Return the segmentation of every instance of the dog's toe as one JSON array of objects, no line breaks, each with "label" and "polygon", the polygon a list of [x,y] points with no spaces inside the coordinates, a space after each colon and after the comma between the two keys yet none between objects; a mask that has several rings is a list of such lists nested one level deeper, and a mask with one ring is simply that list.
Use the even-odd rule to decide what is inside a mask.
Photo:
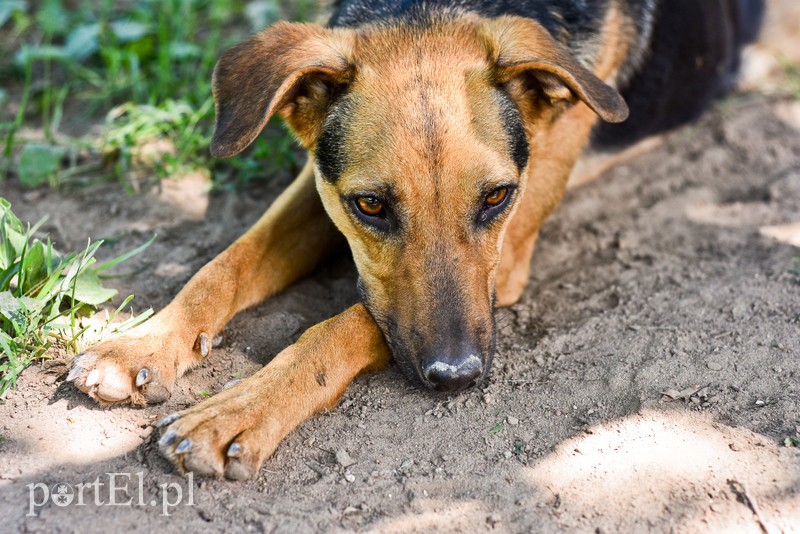
[{"label": "dog's toe", "polygon": [[[141,395],[146,403],[151,404],[155,404],[163,402],[170,398],[175,381],[174,377],[164,377],[162,373],[157,370],[151,371],[144,367],[137,375],[137,383],[138,391]],[[144,370],[148,371],[147,381],[141,384],[138,383]]]},{"label": "dog's toe", "polygon": [[226,452],[225,477],[234,480],[242,480],[250,478],[254,476],[265,459],[263,455],[264,451],[261,444],[258,444],[260,433],[249,430],[245,430],[236,437],[234,442],[229,445]]},{"label": "dog's toe", "polygon": [[253,473],[250,467],[248,467],[245,463],[238,459],[231,459],[226,464],[225,473],[225,477],[232,480],[246,480],[252,477]]},{"label": "dog's toe", "polygon": [[103,365],[102,368],[97,368],[92,371],[87,380],[86,385],[94,388],[93,392],[96,397],[104,402],[115,403],[123,401],[129,398],[133,391],[133,385],[129,374],[115,366],[109,365]]},{"label": "dog's toe", "polygon": [[131,336],[124,335],[104,342],[83,353],[79,354],[72,359],[67,377],[78,388],[103,405],[129,403],[136,405],[153,404],[163,402],[171,396],[178,371],[190,368],[200,361],[199,348],[196,355],[191,343],[183,343],[180,337],[167,338],[154,334]]},{"label": "dog's toe", "polygon": [[86,393],[102,404],[112,404],[126,401],[136,394],[137,388],[132,377],[125,369],[94,352],[87,352],[78,355],[72,360],[71,367],[67,379],[73,382],[77,388]]},{"label": "dog's toe", "polygon": [[160,452],[177,466],[181,472],[192,472],[199,475],[212,475],[237,480],[247,479],[256,475],[266,456],[274,450],[279,437],[270,423],[271,419],[264,414],[265,408],[253,397],[242,391],[226,390],[196,406],[181,412],[168,415],[156,423],[156,427],[163,429],[159,445]]},{"label": "dog's toe", "polygon": [[205,457],[194,454],[186,457],[183,462],[183,470],[186,472],[191,472],[200,476],[212,476],[221,477],[221,466],[220,462],[211,462]]},{"label": "dog's toe", "polygon": [[194,422],[189,418],[172,424],[166,429],[158,443],[161,454],[174,463],[182,473],[192,472],[198,475],[205,475],[222,476],[224,469],[224,459],[213,439],[208,439],[203,429],[192,425],[199,423],[202,428],[202,423],[197,417]]},{"label": "dog's toe", "polygon": [[180,418],[181,414],[178,412],[174,412],[164,417],[155,423],[155,427],[160,429],[166,426],[170,425],[178,419]]},{"label": "dog's toe", "polygon": [[167,432],[163,433],[158,443],[161,450],[165,455],[169,455],[173,451],[169,447],[177,441],[178,437],[177,431],[169,430]]}]

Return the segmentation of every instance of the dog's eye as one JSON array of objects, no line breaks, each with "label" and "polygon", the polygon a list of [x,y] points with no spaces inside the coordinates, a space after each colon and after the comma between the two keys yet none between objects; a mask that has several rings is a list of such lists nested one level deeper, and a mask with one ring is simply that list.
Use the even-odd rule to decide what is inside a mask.
[{"label": "dog's eye", "polygon": [[384,207],[381,201],[374,197],[366,196],[368,197],[360,197],[356,199],[356,205],[359,211],[363,214],[370,217],[381,217],[385,212]]},{"label": "dog's eye", "polygon": [[487,195],[485,199],[485,205],[488,207],[496,207],[502,204],[506,199],[508,195],[509,191],[508,187],[501,187],[496,189]]},{"label": "dog's eye", "polygon": [[486,225],[502,213],[509,204],[514,191],[514,186],[507,185],[498,187],[486,195],[481,209],[478,216],[477,221],[480,224]]},{"label": "dog's eye", "polygon": [[394,233],[399,229],[400,225],[399,221],[391,206],[378,197],[368,193],[364,193],[363,196],[355,195],[351,197],[345,197],[345,201],[349,206],[351,212],[360,223],[374,230],[388,235]]}]

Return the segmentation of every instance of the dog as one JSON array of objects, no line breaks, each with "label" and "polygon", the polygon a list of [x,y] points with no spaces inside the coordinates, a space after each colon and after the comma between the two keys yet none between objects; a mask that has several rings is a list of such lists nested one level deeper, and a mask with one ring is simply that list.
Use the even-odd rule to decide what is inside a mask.
[{"label": "dog", "polygon": [[253,476],[287,433],[320,409],[333,407],[349,383],[359,374],[384,368],[392,359],[417,386],[453,393],[481,382],[490,370],[495,344],[494,308],[515,304],[528,282],[531,258],[540,227],[562,198],[575,163],[585,151],[618,149],[691,120],[733,82],[741,48],[755,33],[763,7],[760,0],[409,0],[338,0],[331,7],[328,26],[280,22],[227,51],[220,59],[212,77],[217,117],[210,151],[217,157],[232,157],[248,147],[274,114],[283,118],[310,155],[302,172],[249,231],[200,270],[161,313],[137,328],[74,357],[68,379],[100,403],[158,403],[168,398],[178,377],[210,356],[213,338],[236,313],[280,291],[312,271],[346,241],[357,267],[360,303],[309,330],[253,376],[203,402],[159,421],[161,452],[183,472],[243,479]]}]

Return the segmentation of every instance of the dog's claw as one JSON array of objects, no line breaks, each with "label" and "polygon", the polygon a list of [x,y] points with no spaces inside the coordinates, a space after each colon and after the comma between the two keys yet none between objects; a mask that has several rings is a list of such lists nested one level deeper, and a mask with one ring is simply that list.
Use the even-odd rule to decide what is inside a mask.
[{"label": "dog's claw", "polygon": [[242,448],[239,443],[233,442],[229,447],[227,451],[227,456],[232,458],[236,458],[240,456],[242,452]]},{"label": "dog's claw", "polygon": [[84,371],[86,371],[84,369],[78,366],[74,366],[69,372],[66,379],[68,381],[73,381]]},{"label": "dog's claw", "polygon": [[209,355],[211,348],[212,343],[210,338],[207,333],[201,332],[198,337],[196,341],[196,347],[199,347],[201,357],[205,359]]},{"label": "dog's claw", "polygon": [[70,369],[77,367],[77,364],[84,354],[84,352],[83,352],[76,354],[70,361],[68,365]]},{"label": "dog's claw", "polygon": [[149,369],[145,367],[141,369],[138,373],[136,377],[135,383],[138,388],[145,384],[149,382],[151,378]]},{"label": "dog's claw", "polygon": [[178,437],[177,433],[173,431],[169,431],[161,437],[158,443],[160,447],[166,447],[170,445],[176,441]]},{"label": "dog's claw", "polygon": [[85,387],[91,387],[99,383],[101,378],[99,369],[93,369],[89,374],[85,382]]},{"label": "dog's claw", "polygon": [[175,454],[183,454],[192,451],[192,442],[188,439],[183,439],[174,450]]},{"label": "dog's claw", "polygon": [[175,421],[180,418],[180,414],[178,412],[174,412],[174,413],[167,415],[156,422],[155,427],[158,428],[162,428],[169,425]]}]

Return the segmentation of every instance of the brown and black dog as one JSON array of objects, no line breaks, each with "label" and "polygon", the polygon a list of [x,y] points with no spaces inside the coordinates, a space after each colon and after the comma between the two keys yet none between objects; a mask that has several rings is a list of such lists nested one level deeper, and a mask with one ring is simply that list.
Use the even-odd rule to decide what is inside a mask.
[{"label": "brown and black dog", "polygon": [[237,155],[255,139],[273,114],[284,118],[310,155],[304,170],[252,229],[196,274],[168,307],[140,327],[76,357],[68,378],[100,403],[154,403],[168,398],[178,377],[210,355],[211,340],[236,313],[276,293],[312,270],[346,239],[358,268],[361,303],[312,328],[255,375],[196,406],[162,419],[161,449],[181,470],[239,479],[252,476],[287,433],[317,411],[332,406],[357,374],[386,366],[393,357],[411,381],[439,391],[456,391],[476,384],[489,372],[495,343],[494,308],[515,303],[529,279],[530,260],[540,227],[561,199],[574,165],[586,147],[622,146],[694,118],[729,82],[737,67],[739,48],[756,26],[761,10],[760,0],[405,0],[338,0],[328,25],[278,23],[225,53],[215,69],[214,89],[217,111],[212,153],[221,157]]}]

